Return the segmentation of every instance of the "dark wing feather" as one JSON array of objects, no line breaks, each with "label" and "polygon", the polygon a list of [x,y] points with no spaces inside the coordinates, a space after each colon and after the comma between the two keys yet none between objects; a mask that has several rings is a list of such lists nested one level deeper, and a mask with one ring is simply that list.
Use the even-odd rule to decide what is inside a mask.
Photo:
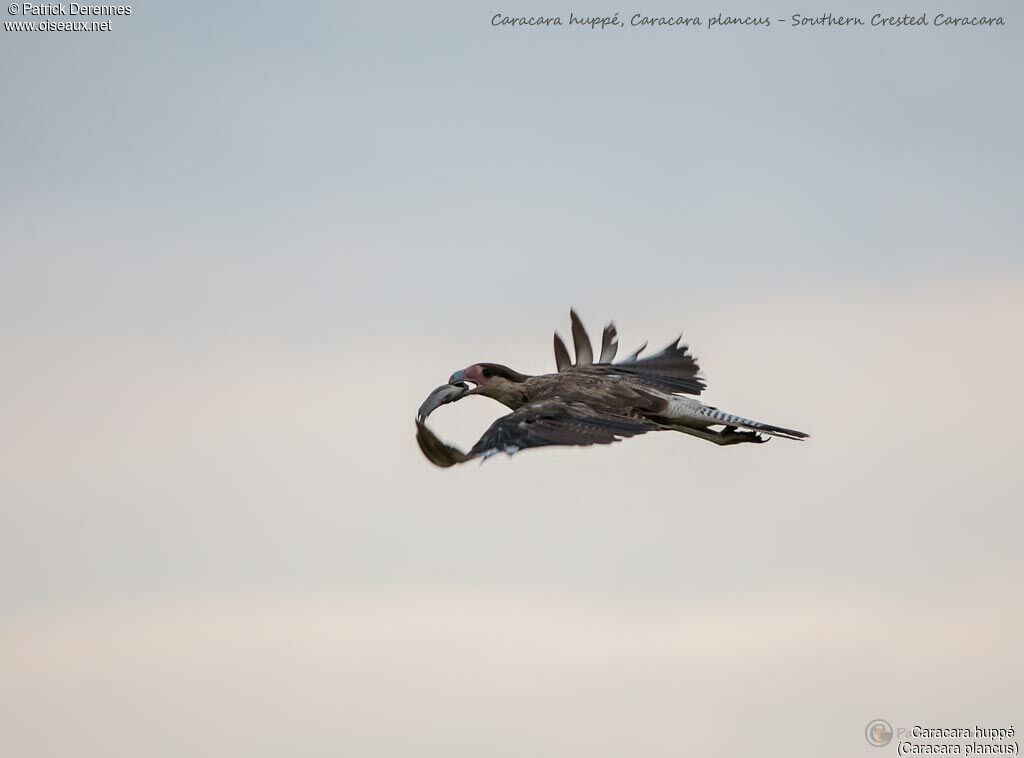
[{"label": "dark wing feather", "polygon": [[599,361],[601,364],[610,363],[614,360],[617,350],[618,345],[617,340],[617,331],[613,322],[610,322],[604,329],[602,336],[602,346]]},{"label": "dark wing feather", "polygon": [[555,331],[554,336],[554,348],[557,372],[561,372],[572,365],[571,359],[565,344],[559,334]]},{"label": "dark wing feather", "polygon": [[449,467],[457,463],[461,463],[470,459],[466,454],[441,440],[430,430],[422,420],[417,419],[416,423],[417,429],[416,440],[425,457],[432,463],[440,467]]},{"label": "dark wing feather", "polygon": [[644,342],[641,346],[634,351],[622,361],[620,361],[620,364],[632,362],[637,360],[639,356],[647,346],[647,342]]},{"label": "dark wing feather", "polygon": [[639,351],[616,365],[617,368],[634,375],[650,385],[667,391],[699,395],[706,386],[700,374],[700,367],[686,344],[680,345],[678,338],[660,352],[642,359],[637,358]]},{"label": "dark wing feather", "polygon": [[526,448],[553,445],[577,446],[582,445],[606,444],[661,428],[655,423],[641,419],[598,412],[580,403],[569,403],[553,400],[529,404],[495,421],[468,453],[468,457],[485,457],[502,452],[510,454]]},{"label": "dark wing feather", "polygon": [[576,357],[576,366],[582,366],[591,365],[593,362],[593,349],[588,335],[578,316],[574,310],[570,311],[572,333]]}]

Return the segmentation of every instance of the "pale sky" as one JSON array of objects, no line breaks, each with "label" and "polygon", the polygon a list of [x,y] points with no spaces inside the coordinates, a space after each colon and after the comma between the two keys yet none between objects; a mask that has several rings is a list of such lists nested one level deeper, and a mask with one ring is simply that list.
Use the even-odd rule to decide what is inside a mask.
[{"label": "pale sky", "polygon": [[[299,756],[594,757],[893,755],[865,743],[865,724],[1024,727],[1020,448],[1024,329],[1022,28],[1012,3],[973,3],[971,12],[1005,15],[1008,27],[959,30],[509,30],[489,26],[493,13],[680,13],[669,2],[629,8],[461,3],[368,5],[139,3],[107,33],[2,32],[0,341],[0,754],[23,758]],[[657,349],[682,331],[708,375],[707,401],[728,411],[811,432],[812,440],[720,449],[683,435],[653,434],[601,449],[548,449],[442,471],[423,460],[412,437],[415,407],[454,370],[487,359],[533,373],[552,371],[551,330],[567,331],[571,304],[594,331],[614,317],[624,350],[647,340]],[[465,449],[503,409],[475,397],[435,412],[430,425]],[[813,8],[694,5],[686,15],[724,11],[784,17]],[[856,1],[832,12],[874,13]]]}]

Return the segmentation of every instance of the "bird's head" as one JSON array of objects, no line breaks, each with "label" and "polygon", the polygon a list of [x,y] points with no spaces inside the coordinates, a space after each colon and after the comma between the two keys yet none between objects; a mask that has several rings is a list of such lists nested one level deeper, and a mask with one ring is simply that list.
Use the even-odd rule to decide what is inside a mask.
[{"label": "bird's head", "polygon": [[449,379],[449,384],[470,383],[476,386],[463,395],[477,394],[492,398],[514,409],[526,400],[522,385],[529,377],[501,364],[489,363],[477,363],[454,373]]}]

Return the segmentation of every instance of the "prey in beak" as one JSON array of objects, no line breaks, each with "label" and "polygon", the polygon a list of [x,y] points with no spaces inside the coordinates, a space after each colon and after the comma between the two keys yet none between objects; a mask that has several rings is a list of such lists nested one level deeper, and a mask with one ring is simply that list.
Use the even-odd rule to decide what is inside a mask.
[{"label": "prey in beak", "polygon": [[[465,395],[469,390],[469,386],[463,382],[455,379],[455,374],[449,383],[438,387],[430,393],[417,412],[417,419],[422,422],[435,410],[442,405],[456,401]],[[458,374],[463,372],[455,372]]]}]

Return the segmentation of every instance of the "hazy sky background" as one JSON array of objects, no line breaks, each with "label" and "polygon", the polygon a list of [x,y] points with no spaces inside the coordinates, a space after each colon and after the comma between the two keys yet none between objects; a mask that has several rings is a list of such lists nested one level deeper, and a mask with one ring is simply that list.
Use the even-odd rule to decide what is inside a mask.
[{"label": "hazy sky background", "polygon": [[[145,2],[105,33],[1,32],[0,333],[0,754],[20,757],[307,756],[889,756],[864,742],[864,724],[882,716],[897,726],[1024,726],[1020,444],[1024,284],[1022,27],[1015,4],[790,6],[649,3],[639,6]],[[457,367],[492,359],[531,373],[552,370],[551,329],[566,332],[570,304],[595,330],[615,317],[625,350],[649,338],[656,349],[682,331],[708,374],[708,401],[727,410],[812,432],[811,441],[720,449],[680,435],[651,435],[599,450],[550,449],[442,472],[422,459],[412,437],[414,408]],[[492,15],[652,14],[1001,13],[1008,26],[976,29],[492,29]],[[465,448],[502,409],[475,398],[437,411],[430,423]]]}]

